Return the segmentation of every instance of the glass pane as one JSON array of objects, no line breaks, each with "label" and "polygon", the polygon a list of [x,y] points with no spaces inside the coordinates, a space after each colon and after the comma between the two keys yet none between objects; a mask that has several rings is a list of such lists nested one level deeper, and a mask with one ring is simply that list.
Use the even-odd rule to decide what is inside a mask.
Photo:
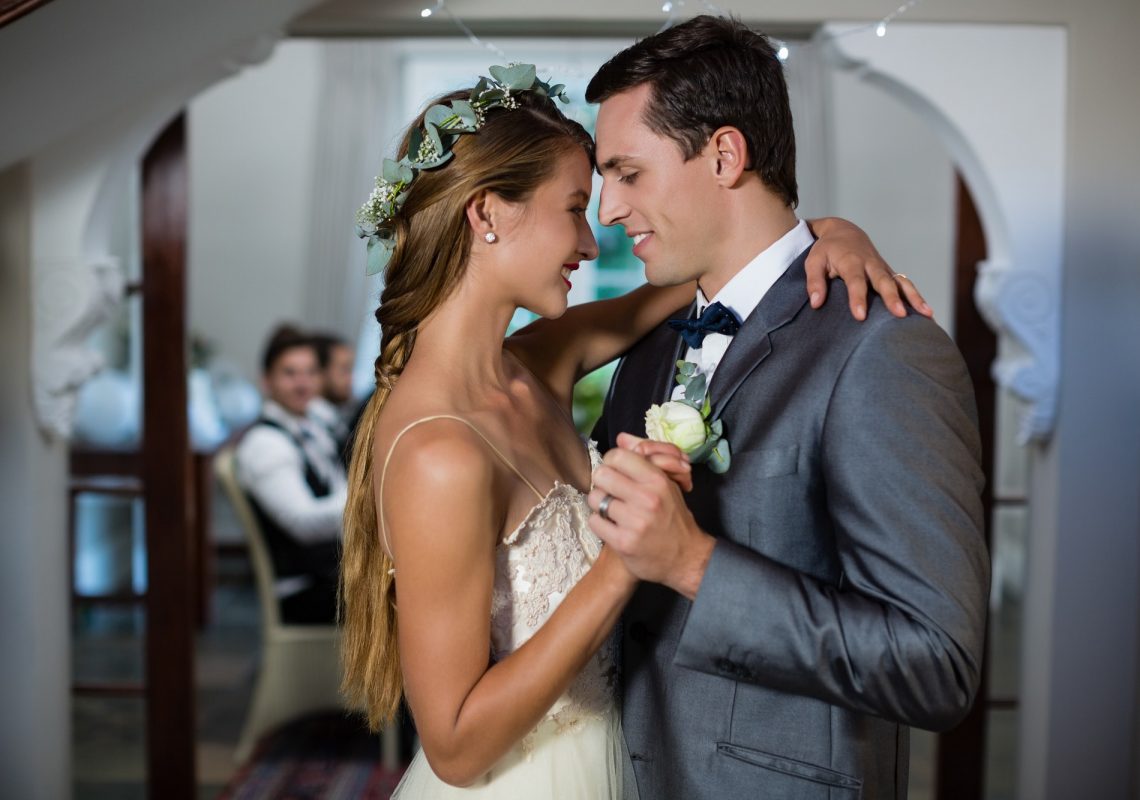
[{"label": "glass pane", "polygon": [[932,800],[934,792],[938,735],[931,732],[912,728],[910,732],[910,743],[911,753],[908,788],[908,796],[910,800]]},{"label": "glass pane", "polygon": [[987,729],[985,783],[984,797],[988,800],[1011,800],[1015,799],[1016,777],[1016,761],[1018,712],[1014,710],[994,710],[987,714]]},{"label": "glass pane", "polygon": [[72,661],[74,680],[78,683],[138,683],[143,680],[145,660],[144,637],[145,616],[141,607],[80,604],[74,612]]},{"label": "glass pane", "polygon": [[992,575],[989,666],[990,696],[1000,698],[1016,698],[1018,694],[1018,680],[1020,665],[1021,626],[1024,592],[1026,552],[1029,518],[1028,508],[1021,506],[995,508],[993,522]]},{"label": "glass pane", "polygon": [[137,522],[142,516],[136,505],[141,508],[141,503],[132,499],[96,494],[81,494],[75,500],[75,590],[81,594],[105,594],[119,592],[131,592],[137,584],[135,568],[140,561],[141,537],[136,534]]}]

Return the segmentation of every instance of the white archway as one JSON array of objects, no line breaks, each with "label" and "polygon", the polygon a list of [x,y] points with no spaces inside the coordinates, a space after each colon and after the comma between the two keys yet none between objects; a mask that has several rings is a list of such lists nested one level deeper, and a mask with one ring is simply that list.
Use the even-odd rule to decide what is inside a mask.
[{"label": "white archway", "polygon": [[941,137],[978,204],[990,256],[980,266],[975,292],[979,307],[1001,338],[999,361],[994,365],[994,379],[1030,405],[1021,427],[1022,442],[1047,440],[1055,424],[1060,366],[1060,280],[1062,260],[1064,145],[1066,90],[1066,33],[1061,27],[1029,26],[892,24],[881,38],[867,25],[826,25],[817,38],[835,64],[882,88],[921,115]]}]

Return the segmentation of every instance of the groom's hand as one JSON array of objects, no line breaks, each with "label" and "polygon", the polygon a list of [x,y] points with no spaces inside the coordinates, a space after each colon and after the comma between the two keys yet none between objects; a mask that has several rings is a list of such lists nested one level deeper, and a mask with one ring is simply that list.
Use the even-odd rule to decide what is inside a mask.
[{"label": "groom's hand", "polygon": [[594,533],[620,556],[630,571],[640,579],[664,584],[692,600],[696,595],[716,541],[699,528],[687,507],[677,484],[644,456],[620,447],[608,451],[603,464],[594,472],[594,487],[588,496],[588,504],[596,513],[606,495],[611,497],[607,507],[607,520],[598,513],[591,515],[589,524]]}]

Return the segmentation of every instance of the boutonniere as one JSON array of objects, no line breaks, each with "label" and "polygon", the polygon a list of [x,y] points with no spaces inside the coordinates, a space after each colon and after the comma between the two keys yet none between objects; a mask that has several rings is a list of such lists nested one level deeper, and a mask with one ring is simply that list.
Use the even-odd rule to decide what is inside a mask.
[{"label": "boutonniere", "polygon": [[731,461],[729,442],[724,436],[722,419],[710,421],[711,401],[707,389],[707,379],[692,362],[681,360],[677,362],[678,371],[674,380],[684,388],[684,399],[652,405],[645,414],[646,431],[649,439],[673,444],[686,453],[694,464],[707,463],[711,471],[720,475],[728,471]]}]

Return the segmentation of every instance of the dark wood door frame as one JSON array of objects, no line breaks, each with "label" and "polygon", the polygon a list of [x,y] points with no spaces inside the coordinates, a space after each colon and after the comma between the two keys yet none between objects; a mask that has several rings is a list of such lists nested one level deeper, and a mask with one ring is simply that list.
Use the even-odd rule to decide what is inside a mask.
[{"label": "dark wood door frame", "polygon": [[143,422],[142,461],[145,504],[148,597],[146,611],[146,693],[148,797],[164,800],[191,800],[196,797],[194,656],[196,551],[194,534],[194,484],[187,416],[186,282],[187,180],[185,119],[182,113],[163,130],[144,157],[142,169]]},{"label": "dark wood door frame", "polygon": [[[973,383],[978,410],[983,464],[986,482],[982,495],[987,546],[992,551],[993,486],[995,473],[996,387],[991,374],[991,367],[997,356],[997,337],[981,315],[974,301],[974,288],[977,278],[977,265],[987,257],[987,247],[979,214],[966,184],[958,174],[957,179],[957,227],[955,257],[955,287],[954,338],[964,358]],[[989,707],[989,649],[987,632],[985,653],[981,667],[981,683],[974,706],[960,725],[939,737],[934,796],[940,800],[983,800],[986,757],[986,724]]]}]

